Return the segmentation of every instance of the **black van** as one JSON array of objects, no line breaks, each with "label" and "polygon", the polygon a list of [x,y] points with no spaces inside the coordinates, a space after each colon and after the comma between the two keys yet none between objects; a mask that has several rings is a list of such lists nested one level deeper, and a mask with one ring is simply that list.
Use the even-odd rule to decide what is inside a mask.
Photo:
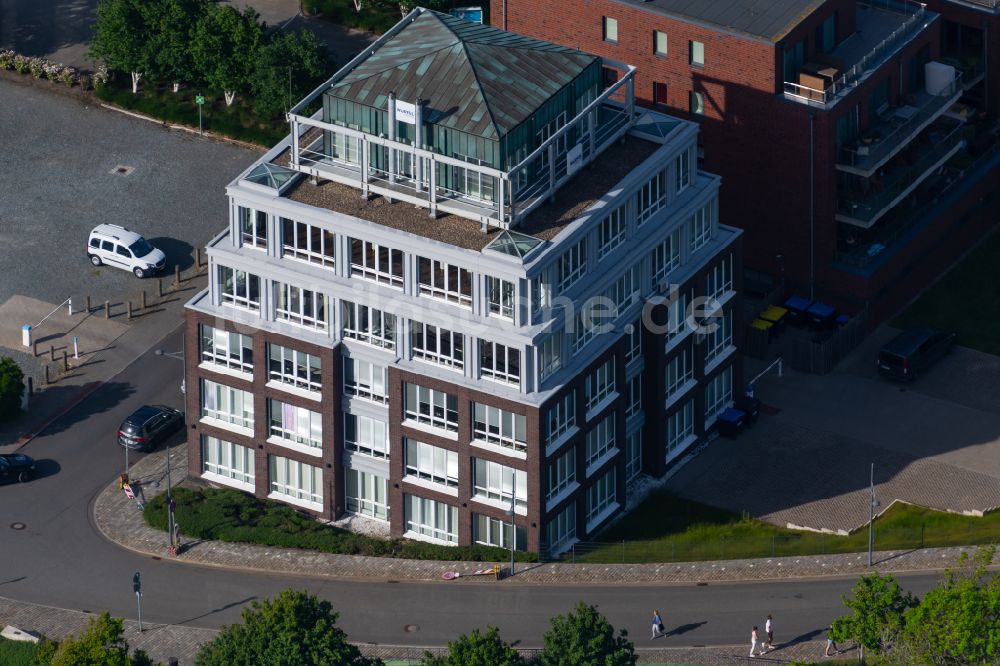
[{"label": "black van", "polygon": [[941,357],[947,354],[955,343],[955,335],[928,329],[910,329],[903,332],[882,347],[876,361],[877,370],[883,375],[897,380],[908,381],[915,379]]}]

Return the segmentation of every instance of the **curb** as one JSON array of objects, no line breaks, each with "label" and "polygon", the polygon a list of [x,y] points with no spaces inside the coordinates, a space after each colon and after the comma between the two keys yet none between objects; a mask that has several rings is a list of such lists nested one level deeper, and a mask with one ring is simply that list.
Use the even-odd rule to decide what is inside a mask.
[{"label": "curb", "polygon": [[77,395],[66,405],[58,412],[33,431],[34,432],[24,436],[14,442],[16,452],[28,444],[56,421],[64,416],[70,411],[75,408],[98,389],[105,384],[107,380],[96,380],[83,385]]},{"label": "curb", "polygon": [[112,111],[155,124],[169,129],[180,130],[214,140],[228,143],[259,152],[266,152],[267,149],[256,144],[208,131],[200,132],[195,128],[180,124],[173,123],[104,102],[100,102],[99,106],[104,109]]}]

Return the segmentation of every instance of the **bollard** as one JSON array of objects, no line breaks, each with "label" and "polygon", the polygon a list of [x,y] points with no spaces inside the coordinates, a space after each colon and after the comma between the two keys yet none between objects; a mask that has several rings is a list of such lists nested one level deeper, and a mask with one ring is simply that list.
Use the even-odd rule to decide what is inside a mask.
[{"label": "bollard", "polygon": [[157,297],[160,299],[164,298],[163,297],[163,291],[162,280],[161,278],[157,278]]},{"label": "bollard", "polygon": [[37,358],[38,354],[37,347],[37,341],[32,341],[33,357]]},{"label": "bollard", "polygon": [[179,264],[175,265],[175,269],[174,284],[179,287],[180,285],[181,279],[180,275],[181,271]]},{"label": "bollard", "polygon": [[55,350],[54,345],[50,345],[50,360],[55,363],[56,359]]},{"label": "bollard", "polygon": [[147,307],[147,298],[145,290],[140,291],[140,309],[144,311]]},{"label": "bollard", "polygon": [[88,294],[85,299],[86,305],[86,310],[87,314],[90,314],[91,310],[91,298]]},{"label": "bollard", "polygon": [[111,305],[109,300],[105,300],[105,315],[106,319],[110,319],[111,317]]},{"label": "bollard", "polygon": [[51,383],[49,373],[49,366],[46,364],[44,367],[44,381],[47,386]]},{"label": "bollard", "polygon": [[127,319],[130,320],[133,318],[133,309],[131,300],[129,299],[127,302]]},{"label": "bollard", "polygon": [[197,247],[196,250],[196,268],[200,269],[202,265],[202,247]]},{"label": "bollard", "polygon": [[68,372],[69,368],[68,359],[68,355],[66,350],[63,350],[62,358],[63,372]]},{"label": "bollard", "polygon": [[33,385],[33,377],[29,376],[27,379],[27,392],[29,395],[33,393],[34,390]]}]

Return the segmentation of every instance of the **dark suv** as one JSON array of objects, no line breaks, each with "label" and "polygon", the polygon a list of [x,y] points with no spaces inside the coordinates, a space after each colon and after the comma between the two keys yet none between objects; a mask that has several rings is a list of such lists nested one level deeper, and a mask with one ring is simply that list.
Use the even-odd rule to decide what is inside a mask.
[{"label": "dark suv", "polygon": [[948,353],[955,342],[955,335],[928,329],[909,329],[901,333],[881,348],[876,361],[877,370],[883,375],[897,380],[906,381],[914,380],[940,358]]},{"label": "dark suv", "polygon": [[149,451],[154,449],[157,444],[174,432],[183,427],[184,421],[184,416],[182,412],[170,407],[160,405],[150,406],[146,405],[139,408],[123,421],[118,432],[118,441],[121,446],[136,450]]}]

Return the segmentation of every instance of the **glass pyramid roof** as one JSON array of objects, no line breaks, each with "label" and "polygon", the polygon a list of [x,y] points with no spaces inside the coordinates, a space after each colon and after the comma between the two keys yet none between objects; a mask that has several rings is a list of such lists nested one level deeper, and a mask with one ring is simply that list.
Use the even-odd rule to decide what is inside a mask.
[{"label": "glass pyramid roof", "polygon": [[522,259],[541,244],[543,240],[528,235],[508,230],[504,230],[499,236],[488,244],[487,248],[507,255],[517,257]]},{"label": "glass pyramid roof", "polygon": [[649,111],[644,111],[631,130],[658,139],[665,139],[681,122],[680,120],[666,115]]},{"label": "glass pyramid roof", "polygon": [[252,170],[243,180],[278,190],[292,178],[297,172],[288,168],[270,163],[262,163]]}]

